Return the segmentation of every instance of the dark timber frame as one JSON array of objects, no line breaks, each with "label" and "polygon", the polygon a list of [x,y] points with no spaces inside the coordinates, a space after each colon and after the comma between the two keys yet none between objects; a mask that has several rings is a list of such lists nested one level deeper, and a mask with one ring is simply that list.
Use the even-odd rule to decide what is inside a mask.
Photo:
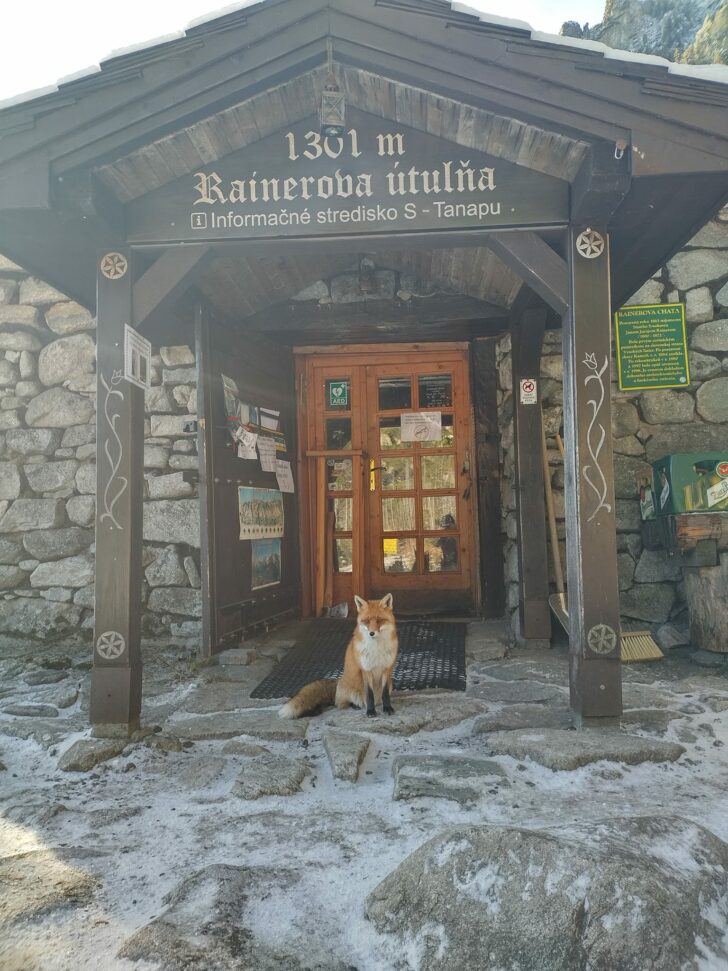
[{"label": "dark timber frame", "polygon": [[[513,342],[522,637],[537,641],[549,635],[547,551],[544,521],[540,403],[521,405],[517,391],[520,377],[537,377],[543,328],[563,321],[564,402],[571,704],[583,719],[620,715],[619,623],[609,381],[611,307],[620,305],[728,199],[728,85],[674,74],[656,63],[605,57],[597,50],[544,42],[520,27],[488,23],[438,0],[270,0],[189,29],[183,38],[109,60],[98,73],[63,84],[58,91],[0,110],[0,250],[98,313],[98,478],[95,645],[90,718],[99,734],[131,732],[138,724],[141,698],[140,610],[142,514],[143,391],[121,379],[126,322],[152,337],[194,333],[199,373],[199,443],[205,628],[212,632],[211,603],[215,589],[209,422],[211,407],[208,308],[220,281],[238,298],[236,266],[244,266],[259,329],[274,321],[277,337],[343,325],[334,312],[322,326],[321,317],[281,307],[298,290],[289,282],[274,300],[257,279],[278,280],[291,264],[288,281],[313,282],[317,263],[349,253],[418,254],[479,248],[490,271],[523,283],[515,300],[479,292],[429,306],[422,331],[427,340],[455,320],[459,339],[499,334],[510,320]],[[452,145],[461,153],[488,151],[535,174],[543,185],[568,183],[569,211],[562,220],[529,218],[510,227],[403,232],[376,235],[330,232],[327,236],[169,243],[169,213],[160,209],[159,234],[146,245],[129,245],[133,204],[216,159],[246,148],[315,114],[315,94],[331,53],[355,110]],[[498,503],[499,477],[489,472],[498,451],[497,429],[485,422],[477,429],[478,491],[482,509]],[[475,412],[492,415],[495,392],[493,345],[474,340]],[[487,610],[496,613],[504,597],[492,562]],[[407,308],[389,308],[387,322],[393,329],[413,326]],[[365,313],[345,321],[353,329],[370,326]],[[485,532],[480,542],[497,546],[497,538]]]}]

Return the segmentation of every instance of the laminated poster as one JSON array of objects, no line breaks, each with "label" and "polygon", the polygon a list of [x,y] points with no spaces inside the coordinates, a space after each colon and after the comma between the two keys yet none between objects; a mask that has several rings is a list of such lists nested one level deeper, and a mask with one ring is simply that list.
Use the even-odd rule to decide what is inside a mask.
[{"label": "laminated poster", "polygon": [[276,459],[276,476],[279,488],[283,493],[295,493],[294,483],[290,461]]},{"label": "laminated poster", "polygon": [[274,439],[260,434],[257,440],[257,446],[260,460],[261,470],[268,472],[276,472],[276,444]]},{"label": "laminated poster", "polygon": [[281,538],[284,534],[284,517],[283,494],[278,490],[263,489],[252,487],[238,487],[239,508],[240,540],[252,540]]},{"label": "laminated poster", "polygon": [[400,417],[401,429],[401,442],[437,441],[442,438],[442,419],[441,412],[413,412],[409,413],[402,413]]},{"label": "laminated poster", "polygon": [[281,539],[276,539],[255,540],[251,544],[251,590],[256,590],[281,583]]}]

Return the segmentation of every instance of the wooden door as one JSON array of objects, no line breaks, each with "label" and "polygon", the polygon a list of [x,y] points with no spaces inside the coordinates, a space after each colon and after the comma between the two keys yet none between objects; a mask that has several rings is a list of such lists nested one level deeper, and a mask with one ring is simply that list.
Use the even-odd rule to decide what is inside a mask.
[{"label": "wooden door", "polygon": [[[314,612],[360,595],[373,598],[391,591],[400,610],[431,612],[468,611],[474,607],[474,540],[471,475],[473,458],[467,350],[461,345],[448,345],[340,348],[336,353],[326,350],[299,360],[302,408],[300,427],[307,432],[300,449],[308,492],[301,497],[308,510],[309,554],[304,564],[310,576],[310,597]],[[417,440],[403,441],[404,426],[414,427]]]}]

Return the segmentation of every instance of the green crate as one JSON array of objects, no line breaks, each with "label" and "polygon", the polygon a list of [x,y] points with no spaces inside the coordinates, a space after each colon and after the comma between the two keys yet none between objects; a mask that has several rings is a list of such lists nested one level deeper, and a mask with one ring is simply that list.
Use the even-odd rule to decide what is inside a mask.
[{"label": "green crate", "polygon": [[668,455],[652,463],[655,510],[657,516],[682,513],[728,511],[728,452],[704,452],[700,453],[681,453]]}]

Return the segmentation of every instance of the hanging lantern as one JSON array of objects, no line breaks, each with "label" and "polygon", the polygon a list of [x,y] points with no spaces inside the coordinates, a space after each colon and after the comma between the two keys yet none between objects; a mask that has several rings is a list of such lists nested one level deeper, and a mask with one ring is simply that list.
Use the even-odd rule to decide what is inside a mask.
[{"label": "hanging lantern", "polygon": [[346,111],[345,95],[340,91],[334,75],[330,73],[322,94],[320,120],[320,127],[321,135],[326,138],[343,136],[346,130],[346,121],[345,117]]}]

